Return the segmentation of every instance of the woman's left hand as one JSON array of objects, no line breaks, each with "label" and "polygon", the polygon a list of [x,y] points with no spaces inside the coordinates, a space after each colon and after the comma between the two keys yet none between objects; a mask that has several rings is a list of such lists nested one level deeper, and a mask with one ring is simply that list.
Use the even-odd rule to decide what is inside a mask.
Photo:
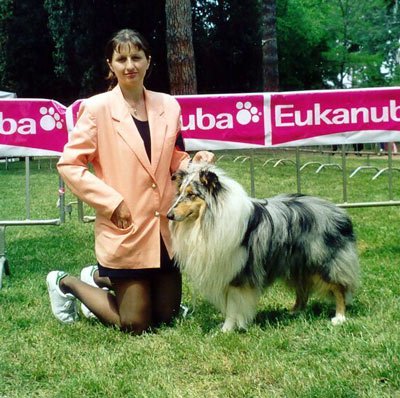
[{"label": "woman's left hand", "polygon": [[199,163],[204,162],[214,164],[216,160],[214,153],[207,151],[198,151],[193,157],[192,161],[196,163]]}]

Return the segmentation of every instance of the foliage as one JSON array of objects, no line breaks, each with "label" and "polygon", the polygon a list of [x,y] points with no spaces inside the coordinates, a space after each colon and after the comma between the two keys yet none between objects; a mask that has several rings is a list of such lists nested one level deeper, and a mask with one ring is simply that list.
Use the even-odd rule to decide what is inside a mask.
[{"label": "foliage", "polygon": [[[20,97],[28,97],[34,92],[41,94],[36,96],[49,97],[54,91],[54,77],[52,63],[52,51],[50,37],[46,29],[43,29],[43,21],[46,21],[47,16],[42,4],[37,2],[33,5],[31,0],[21,0],[19,1],[14,1],[11,8],[12,18],[8,16],[4,28],[0,32],[2,35],[1,41],[5,40],[5,45],[2,51],[5,55],[6,61],[3,67],[2,83],[4,85],[3,89],[16,92]],[[6,7],[8,2],[3,5]]]},{"label": "foliage", "polygon": [[396,55],[399,48],[400,28],[397,11],[383,0],[362,0],[358,1],[340,0],[278,0],[278,46],[280,53],[280,66],[282,88],[286,89],[331,87],[343,89],[350,79],[352,87],[371,87],[397,84],[394,78],[397,65]]},{"label": "foliage", "polygon": [[328,49],[327,36],[320,1],[316,0],[277,0],[277,32],[279,59],[280,85],[282,90],[303,90],[324,88],[323,78],[324,70],[324,61],[322,53]]},{"label": "foliage", "polygon": [[261,52],[260,9],[258,0],[233,0],[229,1],[211,0],[200,0],[193,3],[193,36],[195,49],[198,80],[198,93],[216,93],[249,92],[262,90],[261,61]]},{"label": "foliage", "polygon": [[396,55],[399,48],[400,28],[399,21],[396,14],[390,9],[385,8],[385,0],[362,0],[355,2],[347,0],[340,0],[330,1],[326,0],[322,3],[326,11],[325,22],[329,37],[329,48],[324,55],[331,67],[338,72],[337,77],[333,82],[334,86],[342,89],[346,75],[350,78],[354,87],[385,85],[389,83],[397,62]]},{"label": "foliage", "polygon": [[[76,99],[106,90],[106,65],[103,52],[106,41],[113,32],[126,27],[137,28],[149,39],[152,49],[153,70],[146,84],[147,88],[169,92],[167,57],[165,2],[154,0],[139,0],[132,2],[118,2],[114,0],[100,0],[92,1],[64,0],[2,0],[0,6],[0,89],[14,91],[21,97],[49,97],[68,104]],[[328,88],[342,88],[350,78],[353,87],[363,87],[397,85],[400,80],[398,57],[400,31],[398,5],[395,0],[276,0],[280,90],[302,90]],[[225,93],[263,91],[262,20],[263,0],[192,0],[193,35],[198,93]]]},{"label": "foliage", "polygon": [[5,50],[8,40],[8,33],[7,29],[9,21],[12,17],[12,0],[5,0],[0,2],[0,88],[7,88],[7,83],[5,77],[5,72],[7,64],[7,53]]},{"label": "foliage", "polygon": [[[293,294],[278,283],[263,295],[256,321],[245,333],[222,334],[219,330],[222,317],[214,308],[193,292],[186,279],[184,285],[184,303],[195,309],[187,318],[179,318],[174,325],[137,337],[131,336],[93,321],[81,320],[73,325],[61,325],[51,315],[44,277],[52,269],[61,268],[77,275],[82,266],[93,262],[93,225],[79,223],[75,206],[72,215],[63,226],[8,227],[6,235],[12,277],[5,277],[0,292],[0,396],[11,398],[32,397],[70,398],[81,396],[86,398],[109,397],[165,398],[242,397],[322,398],[349,397],[389,398],[398,396],[400,389],[400,373],[398,327],[399,321],[400,247],[397,207],[354,209],[349,210],[355,226],[362,268],[362,284],[349,311],[349,322],[339,327],[331,327],[332,304],[313,298],[304,312],[294,316],[288,311],[294,300]],[[256,155],[256,192],[263,196],[293,190],[296,177],[291,163],[261,166],[271,157],[295,158],[291,152],[259,151]],[[42,161],[40,167],[37,160],[31,164],[32,216],[45,218],[56,216],[57,175],[52,164]],[[4,163],[0,164],[0,182],[2,189],[0,219],[18,215],[17,201],[23,208],[24,162],[14,162],[6,171]],[[328,169],[318,175],[311,166],[302,172],[306,192],[337,198],[341,183],[340,170]],[[249,162],[233,161],[239,153],[227,152],[219,154],[219,165],[245,185],[249,187]],[[354,177],[354,195],[381,195],[387,180],[384,176],[372,182],[369,170]],[[349,167],[354,168],[369,161],[364,157],[348,156]],[[321,160],[321,154],[301,154],[302,161]],[[369,159],[375,166],[385,167],[385,160],[381,157]],[[394,173],[397,200],[400,176]],[[67,203],[74,199],[67,190]]]},{"label": "foliage", "polygon": [[[0,15],[1,21],[8,22],[1,25],[0,34],[0,43],[6,43],[0,54],[0,67],[4,73],[2,77],[2,89],[15,90],[20,97],[44,97],[56,99],[63,103],[68,104],[76,99],[105,90],[106,63],[103,52],[106,42],[113,33],[121,28],[130,27],[140,30],[151,42],[153,50],[153,73],[148,81],[149,87],[155,86],[162,90],[168,90],[167,68],[165,62],[165,17],[163,3],[155,0],[140,0],[133,2],[117,2],[109,0],[98,0],[94,8],[93,2],[83,1],[46,0],[42,2],[32,0],[6,1],[0,6],[9,12]],[[8,17],[12,11],[12,18]]]},{"label": "foliage", "polygon": [[66,4],[65,0],[44,0],[44,6],[48,14],[48,27],[54,43],[53,57],[54,61],[54,70],[57,77],[68,76],[69,70],[66,62],[67,50],[67,43],[66,42],[71,33],[70,31],[72,14],[67,12]]}]

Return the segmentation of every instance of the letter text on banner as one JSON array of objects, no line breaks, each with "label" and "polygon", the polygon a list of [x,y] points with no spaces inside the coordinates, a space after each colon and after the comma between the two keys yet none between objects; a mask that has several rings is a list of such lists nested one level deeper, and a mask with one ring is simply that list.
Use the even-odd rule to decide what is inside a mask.
[{"label": "letter text on banner", "polygon": [[264,107],[264,94],[242,94],[240,95],[221,95],[199,96],[178,96],[177,99],[182,109],[182,131],[184,139],[219,141],[223,145],[229,142],[265,146]]},{"label": "letter text on banner", "polygon": [[0,101],[0,155],[5,156],[60,155],[67,140],[67,130],[64,116],[66,107],[55,101],[43,99],[12,99]]},{"label": "letter text on banner", "polygon": [[[324,91],[272,94],[271,99],[271,145],[281,145],[301,140],[303,141],[309,139],[309,144],[316,144],[319,137],[327,136],[342,133],[364,132],[365,138],[359,142],[375,141],[368,138],[367,132],[382,131],[382,142],[386,141],[384,131],[400,132],[400,89],[396,88],[376,89]],[[338,138],[332,137],[332,144],[339,144]],[[330,143],[325,138],[324,143]]]}]

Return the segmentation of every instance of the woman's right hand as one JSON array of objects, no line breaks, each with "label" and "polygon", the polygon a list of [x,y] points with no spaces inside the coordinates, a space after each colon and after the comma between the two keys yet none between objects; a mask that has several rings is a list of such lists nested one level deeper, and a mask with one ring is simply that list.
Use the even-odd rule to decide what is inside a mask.
[{"label": "woman's right hand", "polygon": [[132,217],[129,209],[123,200],[119,205],[114,211],[111,217],[111,220],[114,225],[121,229],[125,229],[129,227],[132,223]]}]

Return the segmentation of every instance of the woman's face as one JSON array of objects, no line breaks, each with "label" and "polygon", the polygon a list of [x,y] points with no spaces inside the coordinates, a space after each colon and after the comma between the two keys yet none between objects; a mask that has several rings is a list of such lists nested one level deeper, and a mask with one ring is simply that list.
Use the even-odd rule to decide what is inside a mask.
[{"label": "woman's face", "polygon": [[142,85],[147,70],[150,64],[150,57],[148,60],[143,50],[139,50],[138,47],[127,44],[119,46],[119,51],[114,51],[111,61],[107,60],[109,67],[116,77],[119,85],[129,88],[138,85]]}]

